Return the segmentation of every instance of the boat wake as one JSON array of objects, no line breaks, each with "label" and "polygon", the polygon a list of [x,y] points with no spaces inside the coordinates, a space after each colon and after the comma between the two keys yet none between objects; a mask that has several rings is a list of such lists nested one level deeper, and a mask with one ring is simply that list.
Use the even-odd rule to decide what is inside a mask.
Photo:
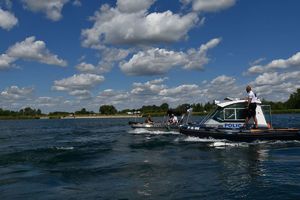
[{"label": "boat wake", "polygon": [[135,134],[146,134],[161,135],[176,135],[180,134],[179,132],[175,131],[169,131],[153,130],[149,130],[141,128],[137,129],[133,129],[128,131],[128,133]]},{"label": "boat wake", "polygon": [[271,146],[275,145],[279,146],[284,145],[284,146],[289,145],[300,145],[300,141],[295,140],[285,141],[276,140],[274,141],[255,141],[250,143],[244,142],[236,142],[223,139],[205,138],[203,138],[188,136],[183,139],[179,138],[176,139],[176,142],[180,141],[179,140],[184,142],[199,143],[207,144],[210,147],[221,149],[233,147],[246,147],[264,145],[271,145]]},{"label": "boat wake", "polygon": [[208,146],[221,149],[229,147],[249,147],[249,144],[245,143],[233,142],[214,142]]},{"label": "boat wake", "polygon": [[248,143],[238,142],[234,142],[222,139],[206,138],[201,138],[189,136],[188,136],[182,140],[185,142],[193,142],[198,143],[196,142],[208,144],[209,147],[218,148],[222,149],[228,147],[248,147],[249,145]]},{"label": "boat wake", "polygon": [[198,137],[188,136],[182,140],[186,141],[184,142],[201,142],[205,143],[214,142],[219,141],[217,142],[225,141],[227,140],[222,140],[211,138],[200,138]]},{"label": "boat wake", "polygon": [[72,150],[75,148],[71,146],[69,147],[53,147],[57,150]]}]

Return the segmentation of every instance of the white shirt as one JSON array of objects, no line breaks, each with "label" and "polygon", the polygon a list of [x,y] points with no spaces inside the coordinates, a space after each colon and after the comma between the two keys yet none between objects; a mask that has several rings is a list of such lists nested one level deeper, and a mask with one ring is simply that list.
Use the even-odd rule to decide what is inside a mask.
[{"label": "white shirt", "polygon": [[176,116],[172,116],[172,119],[171,117],[169,122],[173,124],[179,123],[178,122],[178,120]]},{"label": "white shirt", "polygon": [[251,103],[256,103],[257,101],[256,102],[257,99],[253,91],[251,90],[248,94],[248,99],[249,97],[251,99]]},{"label": "white shirt", "polygon": [[174,116],[173,121],[173,123],[178,123],[178,120],[176,116]]}]

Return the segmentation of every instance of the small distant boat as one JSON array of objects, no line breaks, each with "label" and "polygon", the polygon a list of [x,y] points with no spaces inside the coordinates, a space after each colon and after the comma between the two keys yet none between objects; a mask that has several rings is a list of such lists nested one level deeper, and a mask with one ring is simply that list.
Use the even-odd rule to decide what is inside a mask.
[{"label": "small distant boat", "polygon": [[[181,127],[185,120],[187,121],[189,118],[192,112],[192,109],[188,109],[186,113],[182,114],[180,118],[179,116],[179,120],[178,123],[173,124],[168,122],[168,120],[167,120],[160,122],[145,123],[137,122],[130,121],[129,124],[133,129],[144,129],[152,131],[158,130],[161,131],[179,131],[180,125]],[[173,112],[169,111],[168,112],[169,115]]]},{"label": "small distant boat", "polygon": [[221,103],[217,102],[217,108],[212,112],[205,117],[199,124],[195,123],[188,123],[184,125],[180,126],[180,133],[191,136],[195,136],[201,138],[207,138],[224,139],[232,141],[251,142],[258,140],[300,140],[300,133],[299,129],[295,128],[273,128],[272,126],[271,109],[269,105],[262,105],[261,101],[257,100],[256,116],[258,123],[258,127],[259,128],[255,129],[251,127],[243,128],[246,116],[246,110],[245,106],[247,101],[238,99],[226,98],[226,101]]}]

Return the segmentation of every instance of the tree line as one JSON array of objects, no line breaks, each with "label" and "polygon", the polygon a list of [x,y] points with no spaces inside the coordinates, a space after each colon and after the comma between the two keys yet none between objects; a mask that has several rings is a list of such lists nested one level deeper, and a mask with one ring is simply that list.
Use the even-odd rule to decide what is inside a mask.
[{"label": "tree line", "polygon": [[33,109],[29,107],[25,107],[27,108],[21,109],[18,111],[5,110],[1,108],[0,109],[0,115],[3,116],[13,116],[22,115],[26,116],[41,115],[42,113],[40,109]]},{"label": "tree line", "polygon": [[29,107],[27,107],[23,109],[18,110],[20,111],[15,111],[7,110],[0,108],[0,116],[5,117],[17,117],[24,118],[33,117],[37,117],[42,115],[42,111],[39,109],[33,109]]},{"label": "tree line", "polygon": [[292,93],[287,101],[283,102],[275,102],[264,100],[262,102],[263,104],[267,104],[272,106],[270,107],[274,110],[279,110],[296,109],[300,109],[300,88],[298,88],[296,92]]},{"label": "tree line", "polygon": [[[160,114],[165,113],[171,110],[178,113],[184,113],[189,108],[193,108],[193,111],[196,112],[203,113],[208,112],[213,109],[214,105],[213,103],[208,102],[204,104],[200,103],[194,104],[181,104],[174,108],[170,108],[170,107],[166,102],[158,106],[156,105],[145,105],[138,109],[126,109],[119,111],[112,105],[101,105],[99,109],[99,113],[104,115],[125,114],[130,113],[134,114],[138,111],[143,114],[151,114],[155,113]],[[262,100],[263,104],[271,105],[272,110],[280,111],[294,109],[300,109],[300,88],[298,88],[296,92],[292,93],[287,101],[283,102],[277,102]],[[35,109],[28,107],[16,111],[6,110],[0,108],[0,116],[7,117],[9,116],[16,117],[41,116],[44,115],[40,109]],[[87,115],[96,114],[95,112],[86,110],[85,108],[81,108],[83,109],[73,112],[75,113],[63,112],[52,112],[47,115],[51,116],[56,116],[79,115]]]},{"label": "tree line", "polygon": [[[189,108],[193,108],[193,112],[201,113],[205,113],[210,111],[214,108],[214,104],[210,102],[206,103],[182,104],[174,108],[170,108],[168,104],[164,103],[159,106],[155,105],[149,105],[140,107],[142,108],[136,109],[125,109],[121,111],[117,111],[114,106],[110,105],[101,106],[99,112],[105,114],[127,113],[129,112],[133,113],[137,111],[139,111],[144,114],[159,113],[165,113],[169,111],[167,110],[171,110],[178,113],[184,113]],[[264,100],[262,100],[263,105],[264,104],[271,105],[272,110],[279,111],[294,109],[300,109],[300,88],[298,88],[296,92],[292,93],[287,101],[283,102],[276,102]]]}]

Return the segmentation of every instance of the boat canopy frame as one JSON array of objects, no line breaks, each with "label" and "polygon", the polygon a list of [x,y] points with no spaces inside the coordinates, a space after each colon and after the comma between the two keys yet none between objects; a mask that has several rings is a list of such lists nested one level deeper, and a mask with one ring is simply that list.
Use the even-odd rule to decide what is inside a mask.
[{"label": "boat canopy frame", "polygon": [[[212,119],[219,122],[234,122],[238,123],[245,122],[245,121],[247,114],[247,110],[245,106],[244,107],[246,101],[237,100],[239,101],[234,101],[217,104],[217,107],[213,110],[201,120],[200,125],[202,125],[210,119]],[[261,108],[265,117],[265,119],[267,123],[271,128],[272,124],[272,120],[271,107],[270,105],[263,105],[259,103],[259,105]]]}]

